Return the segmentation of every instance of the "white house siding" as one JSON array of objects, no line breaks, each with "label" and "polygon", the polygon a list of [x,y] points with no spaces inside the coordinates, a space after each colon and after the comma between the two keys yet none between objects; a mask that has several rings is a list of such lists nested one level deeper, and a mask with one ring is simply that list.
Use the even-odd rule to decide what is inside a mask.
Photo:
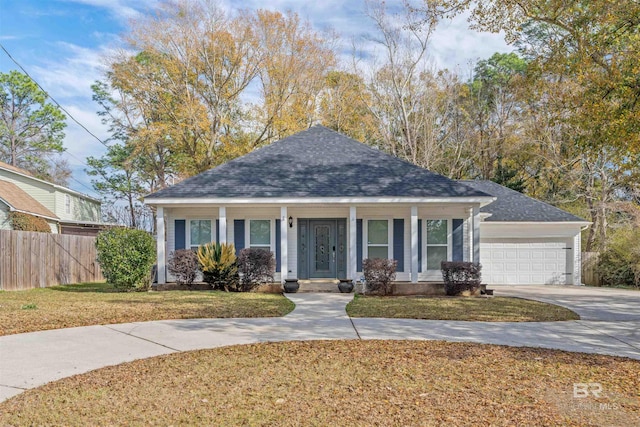
[{"label": "white house siding", "polygon": [[0,179],[11,182],[24,191],[49,210],[55,213],[55,192],[52,185],[24,176],[1,169],[0,170]]},{"label": "white house siding", "polygon": [[9,219],[9,210],[8,206],[3,203],[0,203],[0,229],[4,230],[8,230],[12,229],[11,223]]},{"label": "white house siding", "polygon": [[487,284],[509,284],[516,285],[539,284],[580,284],[580,225],[568,223],[516,223],[485,222],[481,224],[481,263],[483,267],[483,282]]},{"label": "white house siding", "polygon": [[[98,202],[79,196],[75,193],[71,192],[66,192],[57,188],[54,192],[55,207],[51,210],[63,221],[99,222],[101,219],[100,205]],[[68,196],[70,201],[70,210],[67,212],[66,201],[66,196]]]}]

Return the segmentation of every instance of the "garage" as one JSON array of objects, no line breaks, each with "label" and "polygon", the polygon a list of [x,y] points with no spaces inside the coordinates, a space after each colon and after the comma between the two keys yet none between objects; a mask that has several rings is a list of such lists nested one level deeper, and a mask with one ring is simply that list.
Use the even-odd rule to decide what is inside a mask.
[{"label": "garage", "polygon": [[482,266],[483,283],[490,284],[521,285],[521,284],[540,285],[549,284],[562,285],[570,283],[572,272],[570,268],[572,261],[570,256],[573,252],[569,242],[563,241],[549,241],[549,239],[481,239],[480,259]]},{"label": "garage", "polygon": [[581,233],[590,225],[588,221],[550,205],[490,181],[464,181],[465,184],[496,197],[495,201],[481,208],[480,237],[480,261],[482,265],[482,283],[489,285],[581,285]]}]

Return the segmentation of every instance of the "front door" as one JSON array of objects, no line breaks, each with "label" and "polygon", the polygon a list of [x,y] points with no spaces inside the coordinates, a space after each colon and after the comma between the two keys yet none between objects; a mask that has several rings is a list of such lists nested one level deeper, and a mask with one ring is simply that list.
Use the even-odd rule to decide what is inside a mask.
[{"label": "front door", "polygon": [[310,250],[310,277],[315,278],[336,278],[336,225],[335,221],[329,221],[311,220],[309,229],[311,235]]},{"label": "front door", "polygon": [[333,279],[346,277],[346,219],[299,219],[298,224],[298,277],[302,279],[326,278]]}]

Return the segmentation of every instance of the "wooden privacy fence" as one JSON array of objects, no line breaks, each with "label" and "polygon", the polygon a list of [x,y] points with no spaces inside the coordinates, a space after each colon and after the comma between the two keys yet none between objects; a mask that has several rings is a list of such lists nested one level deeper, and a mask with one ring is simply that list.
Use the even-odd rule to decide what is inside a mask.
[{"label": "wooden privacy fence", "polygon": [[21,290],[53,286],[63,284],[100,281],[104,280],[99,266],[96,260],[95,237],[43,233],[6,230],[0,230],[0,290]]},{"label": "wooden privacy fence", "polygon": [[582,282],[587,285],[594,286],[602,286],[601,278],[600,277],[597,268],[599,257],[599,252],[582,252]]}]

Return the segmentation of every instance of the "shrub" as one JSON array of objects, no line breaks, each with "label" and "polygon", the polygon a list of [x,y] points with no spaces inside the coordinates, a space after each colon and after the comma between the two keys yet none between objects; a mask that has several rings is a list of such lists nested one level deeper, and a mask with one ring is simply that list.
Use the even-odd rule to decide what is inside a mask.
[{"label": "shrub", "polygon": [[232,291],[237,290],[239,281],[238,272],[237,261],[235,253],[235,248],[233,244],[221,244],[213,242],[199,247],[197,255],[204,281],[217,290]]},{"label": "shrub", "polygon": [[168,271],[175,276],[177,284],[183,284],[192,285],[196,278],[199,267],[198,255],[193,251],[188,249],[181,249],[174,252],[168,262]]},{"label": "shrub", "polygon": [[249,291],[261,284],[267,282],[272,282],[275,271],[275,260],[272,252],[263,249],[249,248],[241,249],[238,259],[239,272],[242,274],[241,286],[239,290],[245,292]]},{"label": "shrub", "polygon": [[617,230],[611,235],[606,248],[600,255],[598,262],[598,271],[605,286],[616,286],[623,285],[640,287],[640,228],[626,227]]},{"label": "shrub", "polygon": [[42,218],[20,212],[13,211],[9,213],[9,218],[11,222],[13,230],[23,231],[42,232],[47,233],[51,233],[51,229],[48,223]]},{"label": "shrub", "polygon": [[397,261],[387,259],[376,258],[372,259],[363,259],[363,272],[366,283],[366,288],[363,292],[367,291],[374,294],[383,295],[387,295],[391,293],[391,282],[395,280],[396,274]]},{"label": "shrub", "polygon": [[156,259],[155,242],[150,234],[142,230],[119,228],[112,228],[98,234],[96,239],[97,255],[97,260],[108,283],[119,289],[126,290],[148,290],[151,279],[151,269]]},{"label": "shrub", "polygon": [[441,261],[441,269],[444,282],[446,295],[452,296],[456,295],[460,295],[466,292],[473,295],[478,293],[481,282],[481,265],[470,262],[454,261]]}]

